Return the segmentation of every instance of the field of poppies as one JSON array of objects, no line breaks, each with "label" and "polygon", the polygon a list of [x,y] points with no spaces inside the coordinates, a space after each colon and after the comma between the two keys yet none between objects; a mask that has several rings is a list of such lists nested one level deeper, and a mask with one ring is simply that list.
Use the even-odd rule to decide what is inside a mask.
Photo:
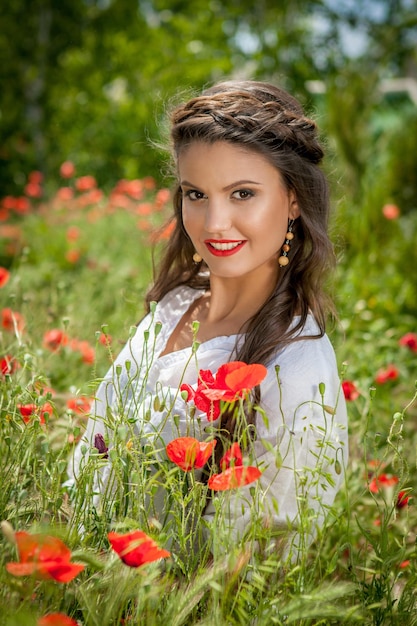
[{"label": "field of poppies", "polygon": [[[157,474],[150,472],[151,452],[137,449],[129,422],[118,428],[114,449],[109,451],[104,439],[98,436],[74,496],[66,483],[68,460],[83,431],[97,385],[143,315],[143,297],[152,277],[152,259],[169,236],[170,191],[156,186],[155,179],[123,180],[104,193],[91,175],[78,176],[74,164],[65,161],[60,168],[61,187],[51,188],[38,172],[30,173],[19,197],[4,197],[0,202],[0,522],[0,624],[8,626],[105,626],[128,625],[309,624],[417,624],[416,483],[416,378],[417,340],[415,295],[417,216],[389,202],[375,201],[361,207],[340,199],[332,226],[339,264],[330,286],[340,317],[328,331],[336,350],[350,421],[350,456],[346,483],[322,533],[300,559],[282,564],[267,529],[256,551],[234,544],[230,535],[217,536],[208,550],[201,518],[207,488],[226,495],[248,483],[255,501],[259,469],[243,464],[240,446],[232,446],[221,461],[221,472],[210,477],[208,486],[198,481],[198,472],[213,452],[214,440],[202,445],[190,437],[178,439],[169,448]],[[219,410],[221,400],[234,401],[239,412],[245,391],[263,379],[262,366],[229,366],[212,378],[211,410]],[[116,505],[99,513],[88,504],[94,474],[110,456],[117,471]],[[165,523],[149,514],[148,505],[162,484],[169,495],[172,518]],[[191,406],[204,401],[198,389],[179,389]],[[127,476],[133,476],[135,487],[126,492]],[[214,512],[221,522],[222,506]],[[163,401],[155,396],[153,409]]]}]

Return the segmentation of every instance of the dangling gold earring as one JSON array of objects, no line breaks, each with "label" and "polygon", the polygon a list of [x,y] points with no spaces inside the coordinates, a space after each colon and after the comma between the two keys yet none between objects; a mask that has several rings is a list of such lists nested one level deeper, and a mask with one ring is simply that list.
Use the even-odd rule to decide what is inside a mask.
[{"label": "dangling gold earring", "polygon": [[195,264],[198,264],[202,262],[202,257],[196,252],[195,252],[192,257]]},{"label": "dangling gold earring", "polygon": [[284,244],[283,243],[281,255],[278,259],[279,267],[286,267],[289,263],[288,253],[291,248],[291,242],[294,238],[294,234],[292,231],[294,223],[294,220],[289,220],[288,227]]}]

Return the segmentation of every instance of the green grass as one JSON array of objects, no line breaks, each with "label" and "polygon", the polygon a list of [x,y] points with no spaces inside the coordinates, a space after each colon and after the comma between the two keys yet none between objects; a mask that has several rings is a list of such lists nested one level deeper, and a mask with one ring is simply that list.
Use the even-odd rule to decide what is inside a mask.
[{"label": "green grass", "polygon": [[[138,202],[131,202],[128,207],[109,210],[107,198],[83,207],[75,200],[61,205],[55,200],[37,204],[23,217],[12,213],[0,225],[4,234],[0,250],[1,264],[10,269],[10,280],[0,291],[0,311],[10,308],[24,317],[24,329],[1,327],[0,356],[13,356],[20,367],[0,378],[0,517],[14,529],[59,536],[72,550],[73,561],[85,564],[85,570],[68,583],[11,576],[5,565],[18,559],[8,524],[0,541],[0,625],[35,625],[40,616],[59,610],[87,626],[144,625],[336,624],[417,625],[415,532],[417,521],[415,504],[417,427],[415,398],[416,352],[398,342],[406,332],[415,332],[416,217],[410,214],[389,223],[375,207],[366,211],[355,227],[347,206],[341,206],[335,225],[342,253],[333,288],[341,320],[331,333],[343,379],[353,381],[360,395],[348,404],[350,420],[350,459],[346,481],[320,537],[296,562],[284,562],[267,528],[244,545],[235,544],[225,535],[216,536],[211,550],[205,542],[201,517],[206,487],[166,461],[152,474],[153,453],[136,450],[129,423],[117,432],[115,463],[117,480],[114,510],[97,515],[85,503],[95,468],[104,462],[98,453],[92,456],[79,484],[77,498],[72,503],[64,484],[68,459],[87,419],[69,407],[68,400],[82,397],[91,398],[99,381],[143,314],[143,296],[151,279],[150,231],[143,230],[145,218],[155,227],[162,223],[168,209],[153,209],[146,217],[137,214]],[[169,559],[129,569],[109,547],[107,533],[111,525],[123,533],[140,527],[163,548],[170,537],[177,537]],[[162,485],[169,494],[172,515],[165,526],[152,516],[152,496]],[[34,418],[25,425],[17,405],[46,402],[54,407],[45,424]],[[44,334],[52,329],[63,330],[69,342],[53,352],[45,346]],[[384,383],[376,383],[377,371],[393,363],[399,374]],[[95,354],[94,362],[85,362],[78,343],[85,341]],[[405,490],[410,499],[406,506],[398,506],[398,493]],[[98,340],[103,330],[112,337],[107,347]],[[135,488],[125,491],[126,475],[133,476]],[[354,228],[363,235],[359,243],[351,236]],[[142,201],[153,203],[154,192],[150,190]],[[221,527],[222,508],[219,504],[215,514]],[[259,545],[257,551],[250,551],[255,537]],[[384,475],[374,490],[374,477]],[[15,227],[13,238],[4,227]]]}]

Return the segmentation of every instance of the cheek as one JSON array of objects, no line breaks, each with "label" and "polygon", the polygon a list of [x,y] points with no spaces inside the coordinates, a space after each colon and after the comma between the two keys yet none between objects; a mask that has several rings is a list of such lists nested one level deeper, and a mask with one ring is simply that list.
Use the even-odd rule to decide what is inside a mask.
[{"label": "cheek", "polygon": [[287,219],[280,217],[275,214],[267,214],[269,215],[264,215],[262,221],[256,220],[256,223],[252,221],[251,225],[247,231],[250,238],[258,245],[262,246],[265,251],[269,253],[280,250],[284,242],[288,223]]},{"label": "cheek", "polygon": [[191,238],[201,226],[199,223],[198,212],[191,210],[186,207],[183,207],[182,214],[182,221],[185,229]]},{"label": "cheek", "polygon": [[285,235],[287,228],[288,220],[275,211],[262,211],[264,212],[259,212],[252,216],[246,222],[246,227],[249,232],[257,233],[257,236],[264,236],[268,241],[272,238],[277,238]]}]

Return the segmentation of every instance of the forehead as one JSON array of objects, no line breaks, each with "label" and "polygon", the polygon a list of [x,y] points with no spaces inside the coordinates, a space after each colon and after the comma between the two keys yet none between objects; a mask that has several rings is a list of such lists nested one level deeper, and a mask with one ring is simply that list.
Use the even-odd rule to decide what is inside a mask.
[{"label": "forehead", "polygon": [[178,155],[177,162],[179,174],[182,177],[186,171],[194,172],[202,176],[211,172],[226,173],[251,172],[255,171],[260,174],[271,175],[279,174],[279,170],[262,154],[258,151],[238,143],[234,143],[225,141],[218,141],[211,143],[203,141],[194,141],[182,148]]}]

